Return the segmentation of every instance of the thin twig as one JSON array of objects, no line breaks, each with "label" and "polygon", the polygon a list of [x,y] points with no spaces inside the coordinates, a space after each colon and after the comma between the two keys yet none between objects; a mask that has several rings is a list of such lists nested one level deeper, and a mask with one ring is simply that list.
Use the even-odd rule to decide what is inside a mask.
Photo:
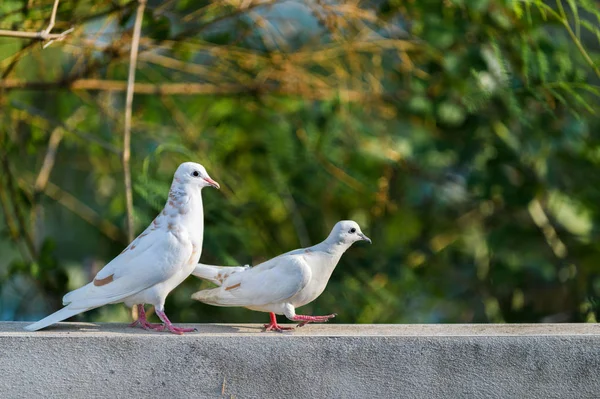
[{"label": "thin twig", "polygon": [[57,150],[60,143],[63,137],[64,131],[61,127],[55,127],[50,136],[47,151],[41,168],[34,185],[33,200],[33,204],[31,212],[31,224],[33,239],[36,246],[36,250],[40,251],[45,229],[44,216],[44,209],[41,203],[39,193],[43,192],[51,172],[53,168]]},{"label": "thin twig", "polygon": [[9,207],[9,200],[8,198],[1,183],[0,185],[0,208],[2,209],[5,222],[8,229],[8,232],[12,240],[16,243],[18,248],[21,253],[22,259],[26,260],[29,258],[23,247],[19,243],[20,239],[20,235],[18,227],[11,214]]},{"label": "thin twig", "polygon": [[30,254],[31,260],[35,260],[37,258],[37,254],[33,239],[27,230],[27,226],[25,219],[17,202],[18,194],[17,189],[14,183],[13,175],[10,166],[7,155],[3,154],[1,161],[3,169],[3,174],[6,178],[6,186],[9,191],[9,194],[12,200],[13,212],[16,218],[20,230],[20,234]]},{"label": "thin twig", "polygon": [[[71,194],[65,191],[55,184],[50,181],[48,181],[44,189],[44,194],[75,214],[88,223],[93,226],[110,239],[120,242],[124,241],[123,234],[119,228],[108,220],[102,219],[98,213]],[[18,183],[21,189],[32,192],[32,185],[22,178],[19,178]],[[33,174],[26,172],[24,174],[29,181],[33,180]]]},{"label": "thin twig", "polygon": [[296,131],[297,136],[302,144],[312,152],[314,152],[314,155],[319,163],[333,176],[353,189],[360,192],[365,190],[363,184],[329,161],[324,155],[317,151],[313,151],[309,146],[307,138],[306,133],[303,128],[298,128]]},{"label": "thin twig", "polygon": [[[124,122],[123,114],[111,106],[110,95],[106,96],[101,96],[93,95],[86,91],[73,91],[73,94],[76,96],[89,106],[97,109],[110,125],[111,129],[115,130],[114,126],[122,126]],[[136,125],[132,127],[132,135],[137,131],[140,132],[148,131],[148,129],[153,129],[157,126],[149,122],[141,121],[136,121]],[[119,155],[121,152],[119,149]]]},{"label": "thin twig", "polygon": [[[307,88],[300,85],[294,86],[279,87],[271,84],[263,84],[259,86],[250,86],[234,84],[211,84],[190,82],[188,83],[137,83],[133,89],[136,94],[165,95],[220,95],[243,94],[254,94],[258,92],[265,94],[299,96],[311,100],[321,100],[339,96],[350,102],[380,98],[387,94],[375,95],[367,91],[363,91],[340,88]],[[47,90],[51,89],[64,90],[123,91],[127,91],[127,82],[111,80],[87,79],[81,79],[70,82],[30,82],[13,79],[0,80],[0,89],[11,90]]]},{"label": "thin twig", "polygon": [[127,223],[127,232],[130,242],[134,237],[134,226],[133,207],[132,188],[130,166],[131,123],[132,115],[132,106],[134,93],[136,65],[144,10],[146,5],[146,0],[139,0],[137,10],[131,47],[129,71],[127,87],[125,113],[123,147],[122,160],[123,164],[124,180],[126,199]]},{"label": "thin twig", "polygon": [[53,28],[55,24],[56,14],[58,9],[59,1],[60,0],[55,0],[49,24],[47,28],[43,31],[43,34],[49,34]]},{"label": "thin twig", "polygon": [[[5,79],[0,82],[0,88],[5,89],[45,90],[52,89],[83,90],[123,92],[127,90],[128,86],[127,82],[116,80],[86,79],[80,79],[69,82],[30,82],[14,79]],[[216,85],[204,83],[183,82],[185,83],[137,83],[133,90],[137,94],[155,94],[162,95],[181,94],[185,95],[208,94],[232,94],[241,93],[253,89],[248,87],[239,85],[225,84]]]},{"label": "thin twig", "polygon": [[142,53],[139,57],[140,61],[144,61],[165,67],[204,77],[209,77],[216,81],[223,81],[223,76],[219,74],[214,70],[209,67],[203,65],[188,63],[156,53]]},{"label": "thin twig", "polygon": [[531,217],[534,222],[542,232],[548,245],[556,257],[561,260],[567,257],[568,253],[567,247],[560,238],[555,228],[551,223],[543,206],[540,200],[536,197],[528,204],[528,210]]},{"label": "thin twig", "polygon": [[[167,96],[161,96],[160,99],[167,110],[171,113],[172,119],[177,126],[178,126],[191,141],[197,141],[196,138],[198,135],[198,122],[195,124],[186,117],[176,105],[171,97]],[[225,197],[228,198],[234,194],[228,186],[222,185],[221,189]],[[215,173],[216,178],[220,181],[218,171],[211,167],[212,173]],[[205,165],[211,161],[208,159],[204,159]],[[206,113],[208,109],[207,107],[204,112]],[[210,167],[209,163],[207,167]]]},{"label": "thin twig", "polygon": [[561,12],[560,14],[547,4],[543,2],[536,2],[536,6],[539,8],[543,8],[545,12],[551,15],[560,23],[564,26],[567,32],[575,44],[577,48],[585,60],[590,66],[594,71],[599,78],[600,76],[600,69],[592,59],[575,33],[572,29],[570,25],[561,1],[557,0],[556,2],[557,6]]},{"label": "thin twig", "polygon": [[[45,30],[41,32],[41,36],[43,37],[49,35],[55,24],[56,14],[58,9],[59,1],[60,0],[55,0],[53,7],[53,8],[50,21],[48,26]],[[45,44],[44,44],[43,48],[45,48],[50,45],[53,41],[54,40],[50,40]]]},{"label": "thin twig", "polygon": [[[278,3],[278,0],[267,0],[265,1],[257,1],[250,4],[246,4],[242,3],[238,9],[231,13],[219,16],[199,27],[190,29],[186,32],[181,32],[177,37],[185,37],[189,34],[197,34],[202,31],[203,31],[209,26],[229,18],[235,17],[243,13],[251,10],[257,7],[268,6]],[[190,22],[196,20],[201,20],[200,14],[204,12],[206,13],[206,9],[212,6],[215,8],[224,8],[224,4],[213,3],[213,4],[201,8],[181,18],[183,22]],[[286,0],[279,2],[282,3]]]},{"label": "thin twig", "polygon": [[38,117],[51,124],[56,127],[59,126],[67,132],[93,143],[113,153],[119,154],[122,152],[116,147],[98,138],[93,135],[74,128],[71,128],[61,121],[55,119],[47,115],[43,112],[33,107],[31,107],[19,101],[14,100],[10,102],[12,107],[23,111],[30,115]]},{"label": "thin twig", "polygon": [[[47,149],[42,166],[35,181],[34,187],[33,198],[34,203],[31,217],[33,228],[33,239],[37,250],[39,251],[40,242],[39,238],[43,237],[44,226],[43,219],[43,209],[38,197],[45,189],[50,175],[54,165],[58,147],[63,137],[65,131],[62,126],[56,126],[50,135]],[[65,125],[74,125],[78,123],[84,115],[85,107],[80,107],[65,121]]]},{"label": "thin twig", "polygon": [[0,30],[0,37],[10,37],[32,39],[43,41],[48,41],[44,44],[43,48],[47,47],[55,41],[63,40],[66,36],[74,30],[74,28],[71,28],[61,33],[57,34],[51,34],[50,32],[53,28],[55,24],[57,9],[58,11],[59,0],[55,0],[49,23],[46,29],[39,32],[26,32],[7,30]]},{"label": "thin twig", "polygon": [[[34,42],[32,42],[27,44],[23,45],[21,49],[11,57],[10,57],[4,61],[9,60],[8,64],[2,73],[0,77],[0,82],[4,80],[14,69],[21,58],[26,55],[28,49],[33,46]],[[0,65],[0,68],[4,66]]]},{"label": "thin twig", "polygon": [[[600,76],[600,69],[592,59],[577,36],[573,31],[567,19],[561,21],[579,51],[585,60],[590,66],[594,71],[599,78]],[[559,0],[557,4],[561,4]]]},{"label": "thin twig", "polygon": [[26,32],[6,30],[0,30],[0,37],[9,37],[29,39],[35,39],[44,41],[47,40],[55,41],[56,40],[62,40],[67,34],[72,32],[75,28],[71,28],[63,33],[53,34],[46,34],[42,32]]},{"label": "thin twig", "polygon": [[[59,143],[62,139],[64,131],[63,126],[57,126],[51,133],[43,163],[35,182],[34,188],[36,192],[43,191],[49,178],[51,172],[53,168]],[[65,122],[65,126],[78,123],[83,116],[84,107],[79,107]]]}]

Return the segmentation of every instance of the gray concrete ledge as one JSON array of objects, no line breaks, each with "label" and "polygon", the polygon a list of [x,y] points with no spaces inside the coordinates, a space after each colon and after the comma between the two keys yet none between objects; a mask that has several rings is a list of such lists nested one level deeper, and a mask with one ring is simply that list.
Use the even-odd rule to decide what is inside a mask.
[{"label": "gray concrete ledge", "polygon": [[600,324],[478,325],[346,325],[332,324],[310,325],[290,333],[262,333],[259,325],[224,325],[204,324],[192,325],[199,331],[182,336],[131,329],[122,324],[62,323],[50,329],[32,333],[21,330],[28,323],[0,322],[0,398],[58,397],[81,398],[97,397],[118,398],[263,398],[282,397],[317,398],[600,398]]}]

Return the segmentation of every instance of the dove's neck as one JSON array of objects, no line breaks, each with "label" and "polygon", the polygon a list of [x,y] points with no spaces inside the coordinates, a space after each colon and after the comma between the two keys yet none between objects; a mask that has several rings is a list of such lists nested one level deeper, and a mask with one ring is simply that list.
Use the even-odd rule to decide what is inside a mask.
[{"label": "dove's neck", "polygon": [[[300,301],[303,305],[317,298],[324,290],[328,281],[337,265],[341,257],[351,244],[347,244],[339,241],[328,239],[315,246],[308,249],[307,253],[315,252],[319,254],[309,265],[312,271],[312,276],[308,295],[305,299],[309,301]],[[301,306],[300,303],[295,306]]]},{"label": "dove's neck", "polygon": [[169,192],[169,197],[161,216],[167,219],[168,226],[172,226],[173,229],[181,229],[185,231],[192,240],[193,243],[200,248],[202,247],[203,233],[203,224],[204,220],[203,207],[201,192],[201,188],[197,186],[184,185],[174,181]]},{"label": "dove's neck", "polygon": [[324,241],[318,245],[322,251],[330,255],[338,260],[353,243],[347,243],[330,236]]}]

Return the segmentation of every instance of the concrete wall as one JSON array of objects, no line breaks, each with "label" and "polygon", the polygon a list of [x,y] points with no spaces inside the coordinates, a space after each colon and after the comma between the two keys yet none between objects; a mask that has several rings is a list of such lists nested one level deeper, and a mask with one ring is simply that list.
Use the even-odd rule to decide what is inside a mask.
[{"label": "concrete wall", "polygon": [[182,336],[131,329],[121,324],[63,323],[51,329],[33,333],[22,331],[24,323],[0,322],[0,398],[80,398],[99,397],[122,398],[276,398],[553,398],[600,398],[600,326],[592,324],[548,325],[311,325],[290,333],[261,333],[258,325],[196,325],[198,332]]}]

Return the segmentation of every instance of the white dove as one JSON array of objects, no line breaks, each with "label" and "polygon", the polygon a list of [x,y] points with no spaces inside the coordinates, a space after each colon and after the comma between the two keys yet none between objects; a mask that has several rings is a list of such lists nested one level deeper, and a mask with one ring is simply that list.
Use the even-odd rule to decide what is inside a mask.
[{"label": "white dove", "polygon": [[[211,179],[202,165],[190,161],[180,165],[175,173],[167,202],[164,208],[145,231],[141,234],[120,254],[99,271],[92,282],[65,295],[62,300],[65,307],[41,320],[25,327],[26,330],[35,331],[83,312],[105,305],[123,302],[130,307],[137,305],[139,318],[131,326],[139,326],[145,329],[161,331],[167,329],[173,333],[180,334],[194,330],[172,326],[164,311],[165,299],[169,293],[191,274],[200,259],[203,240],[203,223],[204,219],[201,192],[202,188],[208,186],[220,188],[219,184]],[[154,305],[157,314],[164,324],[152,324],[147,321],[143,304]]]},{"label": "white dove", "polygon": [[371,243],[370,239],[362,233],[358,224],[353,221],[340,221],[334,227],[326,240],[309,248],[299,249],[283,254],[251,268],[247,266],[232,267],[198,264],[192,274],[202,279],[208,280],[220,286],[218,288],[202,290],[192,295],[193,299],[216,306],[239,306],[258,311],[270,312],[270,323],[265,325],[266,331],[280,331],[294,329],[277,325],[276,314],[284,314],[289,320],[301,322],[297,326],[302,326],[309,322],[326,322],[336,314],[320,316],[296,315],[295,308],[308,304],[317,298],[324,290],[333,271],[344,252],[356,241],[364,240]]}]

